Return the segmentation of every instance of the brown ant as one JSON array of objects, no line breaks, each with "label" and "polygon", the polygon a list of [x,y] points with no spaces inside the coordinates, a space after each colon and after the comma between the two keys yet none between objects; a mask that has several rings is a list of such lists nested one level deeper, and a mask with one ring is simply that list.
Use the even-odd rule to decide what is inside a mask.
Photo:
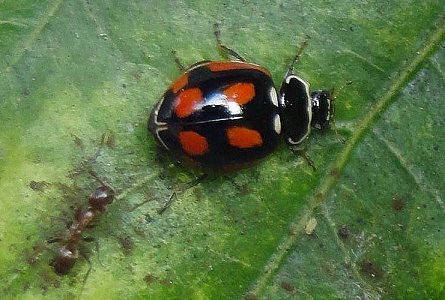
[{"label": "brown ant", "polygon": [[[79,209],[75,216],[76,222],[70,226],[68,234],[63,238],[53,238],[47,242],[59,242],[63,245],[59,249],[55,258],[51,264],[55,272],[59,275],[65,275],[69,273],[79,257],[79,252],[83,255],[89,264],[90,262],[82,253],[79,243],[82,238],[83,232],[88,229],[94,227],[95,223],[105,211],[107,205],[112,203],[116,194],[115,190],[99,178],[91,170],[90,174],[96,178],[102,184],[89,197],[89,206],[85,209]],[[188,183],[174,190],[167,202],[158,212],[161,215],[168,209],[176,198],[176,194],[192,187],[198,184],[209,175],[203,173],[202,175]],[[91,265],[85,277],[85,281],[91,270]],[[138,207],[146,203],[144,202],[136,206]],[[123,197],[124,193],[119,196]],[[134,185],[138,186],[142,183]]]},{"label": "brown ant", "polygon": [[[103,181],[96,177],[101,182],[101,186],[96,189],[89,197],[89,207],[85,210],[78,210],[75,217],[77,222],[70,226],[69,233],[65,238],[51,241],[59,241],[63,244],[59,250],[57,255],[52,264],[55,272],[59,275],[66,275],[72,268],[78,258],[79,242],[81,239],[84,231],[89,228],[94,227],[94,223],[105,210],[108,204],[112,203],[115,195],[115,191]],[[90,271],[89,269],[87,275]]]}]

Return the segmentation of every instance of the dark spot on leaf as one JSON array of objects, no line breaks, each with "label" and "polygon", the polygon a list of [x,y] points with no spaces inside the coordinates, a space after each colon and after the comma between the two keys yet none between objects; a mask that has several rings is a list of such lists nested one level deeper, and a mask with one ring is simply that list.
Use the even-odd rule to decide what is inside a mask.
[{"label": "dark spot on leaf", "polygon": [[31,182],[30,180],[29,186],[32,190],[36,191],[43,192],[45,187],[46,187],[50,184],[44,181],[36,181],[32,180]]},{"label": "dark spot on leaf", "polygon": [[295,291],[295,286],[294,286],[288,282],[284,281],[282,281],[280,286],[288,292],[292,292]]},{"label": "dark spot on leaf", "polygon": [[248,184],[243,184],[238,187],[239,195],[239,196],[243,196],[248,195],[251,191],[251,190]]},{"label": "dark spot on leaf", "polygon": [[146,223],[150,223],[154,221],[156,219],[153,217],[148,213],[146,214],[144,214],[145,219]]},{"label": "dark spot on leaf", "polygon": [[321,203],[322,202],[324,198],[324,194],[322,193],[317,193],[316,195],[315,193],[315,198],[317,203]]},{"label": "dark spot on leaf", "polygon": [[150,274],[148,274],[144,277],[144,281],[148,284],[146,285],[151,285],[153,283],[157,281],[157,279],[154,275]]},{"label": "dark spot on leaf", "polygon": [[146,236],[145,231],[141,228],[138,227],[134,228],[134,230],[135,234],[143,238],[147,237]]},{"label": "dark spot on leaf", "polygon": [[350,234],[348,228],[344,225],[342,225],[342,226],[338,228],[338,236],[343,240],[345,240],[349,238]]},{"label": "dark spot on leaf", "polygon": [[357,217],[356,220],[357,223],[361,225],[365,225],[366,224],[366,220],[365,219],[361,217]]},{"label": "dark spot on leaf", "polygon": [[257,296],[251,293],[249,293],[245,295],[244,298],[246,300],[257,300],[258,298]]},{"label": "dark spot on leaf", "polygon": [[338,177],[339,176],[339,172],[338,168],[335,168],[330,171],[330,175],[334,177]]},{"label": "dark spot on leaf", "polygon": [[173,281],[167,278],[163,278],[165,279],[162,279],[158,282],[161,284],[165,286],[171,286],[173,282],[171,282]]},{"label": "dark spot on leaf", "polygon": [[111,149],[114,149],[115,145],[115,137],[113,132],[110,132],[107,137],[106,142],[106,146]]},{"label": "dark spot on leaf", "polygon": [[295,226],[291,226],[289,229],[289,235],[290,235],[294,236],[298,234],[298,228]]},{"label": "dark spot on leaf", "polygon": [[371,279],[380,279],[382,276],[382,272],[378,266],[374,263],[370,261],[364,261],[360,263],[360,268],[361,272]]},{"label": "dark spot on leaf", "polygon": [[25,254],[25,258],[28,264],[32,266],[36,265],[44,249],[43,245],[37,244],[35,244],[29,252],[28,250]]},{"label": "dark spot on leaf", "polygon": [[128,236],[121,236],[118,238],[121,246],[122,250],[125,255],[130,255],[133,250],[134,246],[134,243],[132,239]]},{"label": "dark spot on leaf", "polygon": [[402,198],[398,196],[394,196],[392,199],[392,208],[396,211],[401,211],[405,206],[405,202]]},{"label": "dark spot on leaf", "polygon": [[438,151],[439,150],[439,146],[438,145],[434,145],[433,148],[434,151]]},{"label": "dark spot on leaf", "polygon": [[84,144],[82,140],[83,139],[81,139],[77,136],[73,134],[71,134],[71,135],[73,139],[74,144],[79,147],[79,148],[83,150],[84,148]]}]

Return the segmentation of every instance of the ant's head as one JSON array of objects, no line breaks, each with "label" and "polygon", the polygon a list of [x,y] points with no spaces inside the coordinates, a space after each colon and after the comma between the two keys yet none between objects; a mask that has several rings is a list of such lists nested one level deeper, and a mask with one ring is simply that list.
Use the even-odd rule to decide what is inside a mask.
[{"label": "ant's head", "polygon": [[100,211],[103,212],[108,204],[112,203],[113,200],[115,195],[115,191],[110,187],[106,185],[102,185],[102,186],[98,188],[90,195],[89,200],[89,204],[92,208]]}]

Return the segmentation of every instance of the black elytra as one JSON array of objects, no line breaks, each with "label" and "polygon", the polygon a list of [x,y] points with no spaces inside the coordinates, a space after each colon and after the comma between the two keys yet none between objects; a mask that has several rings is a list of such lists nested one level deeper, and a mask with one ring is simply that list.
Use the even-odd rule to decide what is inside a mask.
[{"label": "black elytra", "polygon": [[240,166],[262,159],[274,150],[280,142],[281,124],[279,113],[277,93],[269,72],[265,69],[257,65],[243,62],[221,61],[223,62],[203,62],[186,71],[179,79],[175,81],[152,111],[148,124],[150,130],[161,145],[184,161],[192,162],[200,167],[216,170]]}]

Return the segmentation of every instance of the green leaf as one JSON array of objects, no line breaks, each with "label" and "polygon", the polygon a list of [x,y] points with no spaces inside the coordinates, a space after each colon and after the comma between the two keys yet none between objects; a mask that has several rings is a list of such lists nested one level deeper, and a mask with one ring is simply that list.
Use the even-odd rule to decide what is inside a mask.
[{"label": "green leaf", "polygon": [[[224,298],[385,298],[440,299],[445,297],[444,209],[445,169],[444,157],[445,7],[443,1],[384,3],[369,1],[359,5],[348,2],[230,1],[215,5],[208,1],[78,1],[66,2],[58,1],[4,1],[0,3],[0,293],[4,299],[71,299]],[[203,59],[219,59],[211,26],[219,21],[224,42],[248,60],[269,68],[278,86],[297,45],[308,35],[312,37],[297,66],[298,74],[310,82],[313,89],[337,87],[336,129],[324,134],[314,131],[304,144],[318,169],[314,172],[301,157],[296,157],[283,146],[263,163],[237,173],[213,177],[181,193],[164,214],[156,213],[165,205],[174,185],[188,182],[200,174],[177,166],[171,156],[159,154],[153,138],[146,133],[146,122],[151,108],[169,85],[179,74],[171,50],[187,65]],[[60,244],[48,242],[64,235],[78,208],[87,205],[88,195],[100,184],[91,174],[91,170],[119,191],[114,203],[108,206],[96,227],[87,230],[84,236],[96,238],[94,243],[81,242],[81,249],[93,267],[87,278],[89,263],[81,256],[68,276],[57,276],[50,265]],[[339,90],[350,79],[354,84]],[[314,231],[304,228],[309,221]]]}]

